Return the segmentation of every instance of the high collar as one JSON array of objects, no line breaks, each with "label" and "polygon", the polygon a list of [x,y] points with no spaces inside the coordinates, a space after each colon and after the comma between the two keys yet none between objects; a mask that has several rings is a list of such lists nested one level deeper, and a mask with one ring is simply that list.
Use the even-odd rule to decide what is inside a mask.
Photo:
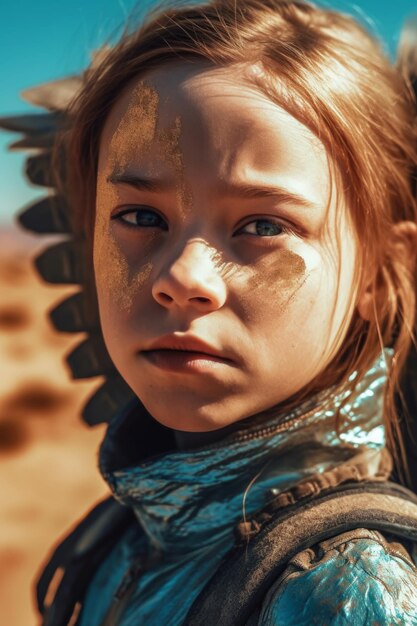
[{"label": "high collar", "polygon": [[132,404],[119,414],[109,427],[100,449],[99,462],[102,474],[117,499],[132,508],[153,545],[160,550],[168,552],[189,551],[209,544],[231,531],[235,524],[261,507],[275,494],[284,491],[312,475],[340,465],[363,451],[367,451],[372,474],[372,463],[386,444],[382,417],[384,388],[386,380],[386,351],[357,385],[354,394],[341,410],[342,424],[339,437],[335,429],[335,414],[346,396],[346,391],[336,390],[319,394],[290,412],[235,432],[216,443],[190,451],[176,450],[172,432],[156,423],[138,404]]}]

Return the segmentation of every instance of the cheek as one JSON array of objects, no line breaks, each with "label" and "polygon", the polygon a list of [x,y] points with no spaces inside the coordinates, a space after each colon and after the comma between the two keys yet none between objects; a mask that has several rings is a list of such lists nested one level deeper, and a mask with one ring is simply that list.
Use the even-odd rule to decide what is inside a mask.
[{"label": "cheek", "polygon": [[135,297],[147,281],[153,269],[152,263],[147,261],[145,253],[141,262],[133,268],[125,255],[121,252],[108,224],[104,224],[102,219],[98,219],[96,223],[96,231],[94,239],[94,267],[100,310],[114,310],[124,316],[130,314]]},{"label": "cheek", "polygon": [[239,271],[234,278],[237,298],[246,318],[251,321],[262,326],[263,321],[272,316],[276,320],[285,313],[296,295],[306,283],[317,262],[315,258],[310,258],[308,264],[303,256],[292,251],[283,249],[262,259],[254,266],[250,266]]},{"label": "cheek", "polygon": [[136,296],[148,279],[154,267],[147,257],[146,249],[143,249],[139,260],[135,261],[134,268],[127,255],[123,253],[112,231],[112,223],[109,217],[110,211],[106,207],[116,206],[119,199],[116,191],[105,183],[105,174],[98,178],[97,195],[97,208],[94,234],[93,257],[95,278],[100,315],[104,334],[110,328],[116,328],[125,321],[131,312],[133,303]]},{"label": "cheek", "polygon": [[334,258],[329,257],[316,247],[300,245],[298,251],[281,250],[263,260],[252,269],[245,270],[247,276],[237,275],[236,287],[240,281],[240,288],[236,289],[242,318],[251,331],[259,347],[267,353],[272,350],[276,354],[277,350],[306,351],[305,356],[310,358],[328,351],[346,315],[348,300],[346,293],[346,279],[343,274],[339,277]]}]

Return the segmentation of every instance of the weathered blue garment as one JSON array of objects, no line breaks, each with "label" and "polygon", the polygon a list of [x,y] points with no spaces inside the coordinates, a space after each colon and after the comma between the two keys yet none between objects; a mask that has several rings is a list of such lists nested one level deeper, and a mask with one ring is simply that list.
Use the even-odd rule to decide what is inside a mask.
[{"label": "weathered blue garment", "polygon": [[[101,626],[109,609],[114,617],[109,623],[121,626],[176,626],[182,624],[192,603],[234,543],[233,529],[244,517],[263,507],[268,500],[313,475],[349,464],[365,467],[368,476],[375,476],[380,470],[385,440],[381,414],[386,362],[382,356],[357,387],[355,397],[343,410],[344,422],[339,439],[334,428],[334,414],[345,394],[333,391],[329,405],[328,394],[322,394],[285,416],[276,417],[228,436],[216,444],[190,451],[175,451],[149,459],[135,466],[112,469],[112,443],[124,419],[123,414],[110,425],[100,451],[100,468],[116,498],[134,509],[138,524],[127,531],[98,570],[88,590],[79,626]],[[265,626],[299,626],[315,624],[330,626],[417,625],[417,554],[410,556],[399,544],[389,542],[380,532],[363,529],[339,535],[297,555],[271,588],[262,607],[249,622]]]}]

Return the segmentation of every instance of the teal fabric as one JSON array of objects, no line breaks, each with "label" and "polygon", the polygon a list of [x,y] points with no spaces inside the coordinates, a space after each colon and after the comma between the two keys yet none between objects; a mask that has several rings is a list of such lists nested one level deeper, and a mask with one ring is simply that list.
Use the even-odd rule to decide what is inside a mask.
[{"label": "teal fabric", "polygon": [[291,626],[309,626],[313,624],[335,626],[392,626],[417,625],[417,570],[400,558],[389,555],[382,545],[375,540],[369,539],[361,539],[349,542],[343,547],[343,551],[327,554],[321,562],[310,570],[298,572],[279,582],[268,594],[259,622],[264,626],[280,625]]},{"label": "teal fabric", "polygon": [[[192,603],[234,543],[234,528],[244,516],[254,513],[276,494],[286,490],[314,473],[335,467],[362,452],[368,453],[370,471],[386,442],[382,420],[382,401],[386,375],[386,352],[356,387],[355,397],[343,409],[344,422],[340,437],[334,431],[334,414],[347,393],[338,389],[320,394],[287,415],[281,415],[234,433],[217,443],[192,451],[174,451],[146,460],[135,466],[106,469],[114,466],[108,457],[111,439],[117,436],[118,420],[109,428],[100,450],[100,468],[116,498],[134,510],[138,524],[128,530],[99,569],[89,587],[79,626],[100,626],[115,596],[122,596],[117,622],[119,626],[155,625],[174,626],[182,624]],[[264,626],[300,624],[417,624],[417,587],[415,571],[398,557],[386,554],[380,544],[368,538],[360,544],[352,542],[344,555],[337,553],[313,569],[279,582],[278,588],[273,587],[257,621]],[[129,588],[129,572],[136,569]]]}]

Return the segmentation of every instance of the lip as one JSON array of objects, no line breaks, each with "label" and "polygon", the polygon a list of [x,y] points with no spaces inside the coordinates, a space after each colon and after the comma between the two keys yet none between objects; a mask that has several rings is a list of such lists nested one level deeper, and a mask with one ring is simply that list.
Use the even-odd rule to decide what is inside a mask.
[{"label": "lip", "polygon": [[148,345],[139,352],[146,360],[161,369],[173,372],[191,373],[196,372],[209,371],[225,365],[230,365],[234,363],[232,359],[222,351],[217,349],[199,338],[192,336],[165,335]]},{"label": "lip", "polygon": [[213,356],[223,360],[232,360],[221,351],[215,348],[199,338],[189,335],[180,336],[172,334],[161,337],[147,346],[143,351],[166,350],[171,350],[189,352],[193,352]]}]

